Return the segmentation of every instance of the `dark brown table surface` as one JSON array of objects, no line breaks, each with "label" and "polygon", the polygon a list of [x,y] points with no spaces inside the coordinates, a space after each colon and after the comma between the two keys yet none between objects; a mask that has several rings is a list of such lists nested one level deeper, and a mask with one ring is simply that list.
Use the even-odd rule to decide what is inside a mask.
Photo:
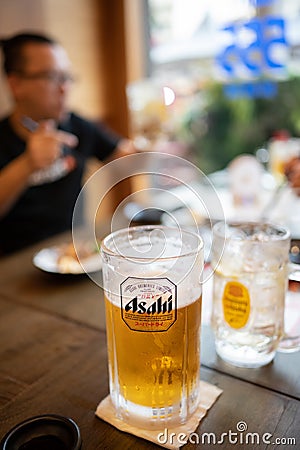
[{"label": "dark brown table surface", "polygon": [[[102,290],[85,275],[73,276],[45,274],[32,265],[32,256],[42,245],[37,245],[0,260],[0,438],[13,426],[28,417],[46,413],[54,413],[72,417],[80,427],[83,440],[83,450],[145,449],[160,448],[155,444],[119,431],[105,422],[95,417],[95,410],[98,404],[108,393],[108,382],[104,310]],[[184,448],[188,449],[217,447],[247,449],[300,448],[300,352],[291,354],[277,354],[272,363],[260,369],[239,369],[222,362],[215,353],[212,335],[209,326],[203,326],[202,341],[201,378],[221,388],[223,393],[201,422],[197,430],[200,444],[188,443]],[[234,440],[238,422],[247,423],[247,432],[257,434],[254,442],[238,444]],[[222,444],[200,443],[205,433],[212,433],[220,440],[222,433],[227,433]],[[55,243],[56,239],[48,241],[45,245]],[[269,443],[263,442],[263,434]]]}]

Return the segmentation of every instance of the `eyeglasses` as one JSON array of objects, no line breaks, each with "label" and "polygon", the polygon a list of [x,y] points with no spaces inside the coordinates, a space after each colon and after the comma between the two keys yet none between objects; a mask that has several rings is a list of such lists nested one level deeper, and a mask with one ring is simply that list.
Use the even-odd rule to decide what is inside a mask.
[{"label": "eyeglasses", "polygon": [[71,83],[75,82],[75,79],[73,75],[69,73],[60,72],[54,71],[44,71],[33,73],[28,73],[21,71],[17,71],[18,74],[23,78],[31,80],[43,80],[50,83],[57,85],[62,85],[67,83]]}]

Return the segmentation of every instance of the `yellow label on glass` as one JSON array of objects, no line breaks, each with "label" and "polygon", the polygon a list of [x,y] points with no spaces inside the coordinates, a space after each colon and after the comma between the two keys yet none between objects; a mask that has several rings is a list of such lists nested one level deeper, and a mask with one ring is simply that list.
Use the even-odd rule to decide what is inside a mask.
[{"label": "yellow label on glass", "polygon": [[249,318],[250,310],[250,298],[248,289],[242,284],[235,281],[231,281],[226,284],[224,289],[222,301],[223,305],[223,311],[225,320],[230,327],[237,329],[241,328],[245,326]]}]

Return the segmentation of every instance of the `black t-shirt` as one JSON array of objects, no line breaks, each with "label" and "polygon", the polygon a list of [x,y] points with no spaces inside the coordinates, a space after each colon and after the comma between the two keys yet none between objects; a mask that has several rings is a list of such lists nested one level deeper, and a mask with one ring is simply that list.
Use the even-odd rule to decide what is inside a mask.
[{"label": "black t-shirt", "polygon": [[[82,179],[85,162],[89,157],[96,157],[101,161],[111,154],[116,147],[120,137],[105,129],[72,113],[65,122],[60,125],[60,129],[72,133],[78,137],[78,145],[74,148],[63,148],[62,156],[48,169],[34,173],[30,180],[30,184],[7,214],[0,219],[0,255],[11,252],[60,232],[71,229],[73,210],[76,200],[82,186]],[[14,133],[8,118],[4,118],[0,123],[0,170],[13,160],[24,152],[26,143]]]}]

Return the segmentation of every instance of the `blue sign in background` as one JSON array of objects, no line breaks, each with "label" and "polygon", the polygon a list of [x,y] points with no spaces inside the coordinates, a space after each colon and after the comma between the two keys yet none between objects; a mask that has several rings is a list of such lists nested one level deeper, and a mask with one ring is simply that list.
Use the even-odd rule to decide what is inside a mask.
[{"label": "blue sign in background", "polygon": [[[229,77],[234,77],[237,73],[241,65],[254,77],[258,77],[264,75],[267,71],[284,68],[285,64],[274,59],[274,46],[282,45],[288,47],[285,30],[285,22],[283,18],[275,16],[267,16],[262,18],[258,17],[246,22],[230,24],[223,29],[232,35],[232,43],[223,49],[219,55],[217,55],[216,61],[222,68],[226,72]],[[251,43],[246,46],[239,45],[239,35],[244,31],[251,31],[253,35],[253,39]]]},{"label": "blue sign in background", "polygon": [[[269,15],[261,17],[256,17],[250,20],[235,22],[227,25],[223,29],[231,38],[229,44],[223,48],[216,58],[216,62],[226,76],[227,80],[235,82],[235,84],[228,85],[225,89],[226,94],[230,96],[239,96],[269,97],[276,95],[276,87],[275,83],[272,79],[273,74],[283,73],[285,69],[284,51],[278,52],[278,47],[280,46],[287,50],[289,45],[286,36],[286,24],[283,17],[275,15]],[[267,6],[274,2],[274,0],[249,0],[254,6],[259,7]],[[240,83],[236,84],[242,73],[253,82]],[[247,35],[247,41],[241,40],[241,36]]]},{"label": "blue sign in background", "polygon": [[258,7],[262,7],[267,6],[273,3],[275,1],[273,0],[249,0],[254,6]]}]

